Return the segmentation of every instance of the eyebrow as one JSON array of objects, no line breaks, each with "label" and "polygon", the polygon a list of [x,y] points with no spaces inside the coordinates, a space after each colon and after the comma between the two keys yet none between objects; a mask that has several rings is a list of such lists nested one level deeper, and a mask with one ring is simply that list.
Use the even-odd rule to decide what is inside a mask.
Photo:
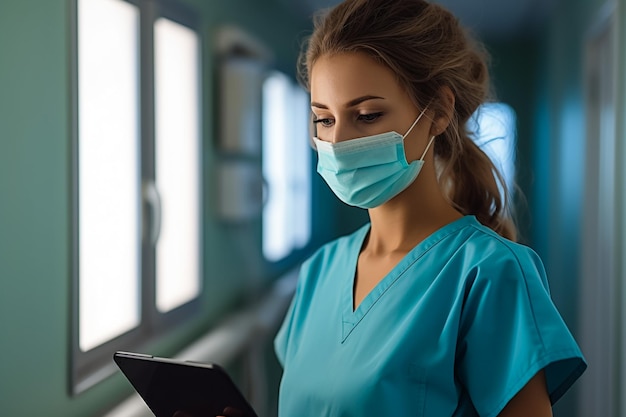
[{"label": "eyebrow", "polygon": [[[345,104],[347,108],[349,108],[357,105],[369,100],[378,99],[385,99],[382,97],[370,95],[365,95],[367,96],[362,96],[354,99]],[[311,107],[314,107],[323,109],[327,109],[329,108],[325,105],[320,103],[315,102],[311,102]]]}]

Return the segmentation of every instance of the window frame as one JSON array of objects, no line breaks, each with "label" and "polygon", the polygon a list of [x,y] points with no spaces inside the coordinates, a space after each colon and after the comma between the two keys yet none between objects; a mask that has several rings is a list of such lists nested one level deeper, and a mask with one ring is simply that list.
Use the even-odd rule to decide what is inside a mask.
[{"label": "window frame", "polygon": [[[200,293],[196,298],[170,311],[163,313],[159,312],[156,303],[156,246],[151,244],[145,235],[149,227],[146,200],[142,193],[140,197],[142,207],[140,220],[142,225],[140,271],[140,323],[136,328],[107,341],[84,353],[79,347],[79,284],[80,280],[79,261],[79,165],[78,62],[78,0],[71,0],[69,7],[69,42],[70,126],[71,139],[70,143],[71,163],[69,177],[71,191],[69,216],[71,247],[70,261],[71,273],[69,356],[69,395],[78,395],[117,371],[111,355],[117,350],[140,350],[161,340],[182,322],[199,315],[203,296],[206,291],[203,256],[205,237],[201,227],[199,249],[199,265],[201,284]],[[155,144],[156,127],[155,122],[155,64],[154,25],[158,18],[165,18],[193,30],[198,36],[198,81],[200,85],[199,105],[200,122],[199,188],[199,210],[201,226],[205,208],[206,167],[203,161],[205,142],[205,125],[202,117],[205,106],[205,83],[203,71],[205,64],[205,41],[197,14],[174,0],[117,0],[137,6],[139,12],[138,51],[139,135],[140,193],[147,181],[154,184],[156,175]]]}]

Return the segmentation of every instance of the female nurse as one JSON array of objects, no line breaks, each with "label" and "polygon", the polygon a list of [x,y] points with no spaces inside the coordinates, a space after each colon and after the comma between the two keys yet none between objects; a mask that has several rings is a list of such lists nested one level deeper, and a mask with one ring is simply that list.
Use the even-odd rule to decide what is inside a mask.
[{"label": "female nurse", "polygon": [[313,140],[318,154],[317,170],[337,196],[347,204],[368,209],[370,222],[349,236],[342,237],[322,247],[302,266],[296,293],[274,345],[284,371],[279,394],[280,417],[363,417],[367,416],[466,417],[552,416],[551,408],[587,367],[583,356],[551,300],[543,264],[532,250],[515,242],[516,232],[510,214],[505,185],[491,161],[473,142],[467,128],[468,119],[488,98],[489,81],[484,50],[466,35],[456,19],[441,7],[422,0],[346,0],[317,21],[302,59],[303,81],[310,90],[316,135]]}]

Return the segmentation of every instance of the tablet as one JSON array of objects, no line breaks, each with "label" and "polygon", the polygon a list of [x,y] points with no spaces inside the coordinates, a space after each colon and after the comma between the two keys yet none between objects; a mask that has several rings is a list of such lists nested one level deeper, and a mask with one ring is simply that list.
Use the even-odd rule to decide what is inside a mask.
[{"label": "tablet", "polygon": [[215,364],[208,364],[182,361],[129,352],[115,352],[114,361],[156,417],[213,417],[221,415],[226,415],[236,417],[258,417],[254,411],[225,370]]}]

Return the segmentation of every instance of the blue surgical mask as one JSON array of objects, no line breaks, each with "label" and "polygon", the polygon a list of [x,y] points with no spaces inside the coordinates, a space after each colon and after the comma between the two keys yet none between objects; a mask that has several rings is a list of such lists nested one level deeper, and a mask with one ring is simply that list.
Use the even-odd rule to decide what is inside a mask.
[{"label": "blue surgical mask", "polygon": [[317,171],[324,179],[339,199],[347,204],[367,209],[376,207],[388,201],[405,189],[416,179],[424,163],[424,158],[436,136],[432,136],[420,160],[414,161],[409,164],[406,159],[404,145],[404,139],[422,117],[426,109],[424,109],[409,129],[404,136],[394,131],[371,136],[353,139],[335,143],[326,142],[317,138],[313,138],[318,154],[318,162]]}]

